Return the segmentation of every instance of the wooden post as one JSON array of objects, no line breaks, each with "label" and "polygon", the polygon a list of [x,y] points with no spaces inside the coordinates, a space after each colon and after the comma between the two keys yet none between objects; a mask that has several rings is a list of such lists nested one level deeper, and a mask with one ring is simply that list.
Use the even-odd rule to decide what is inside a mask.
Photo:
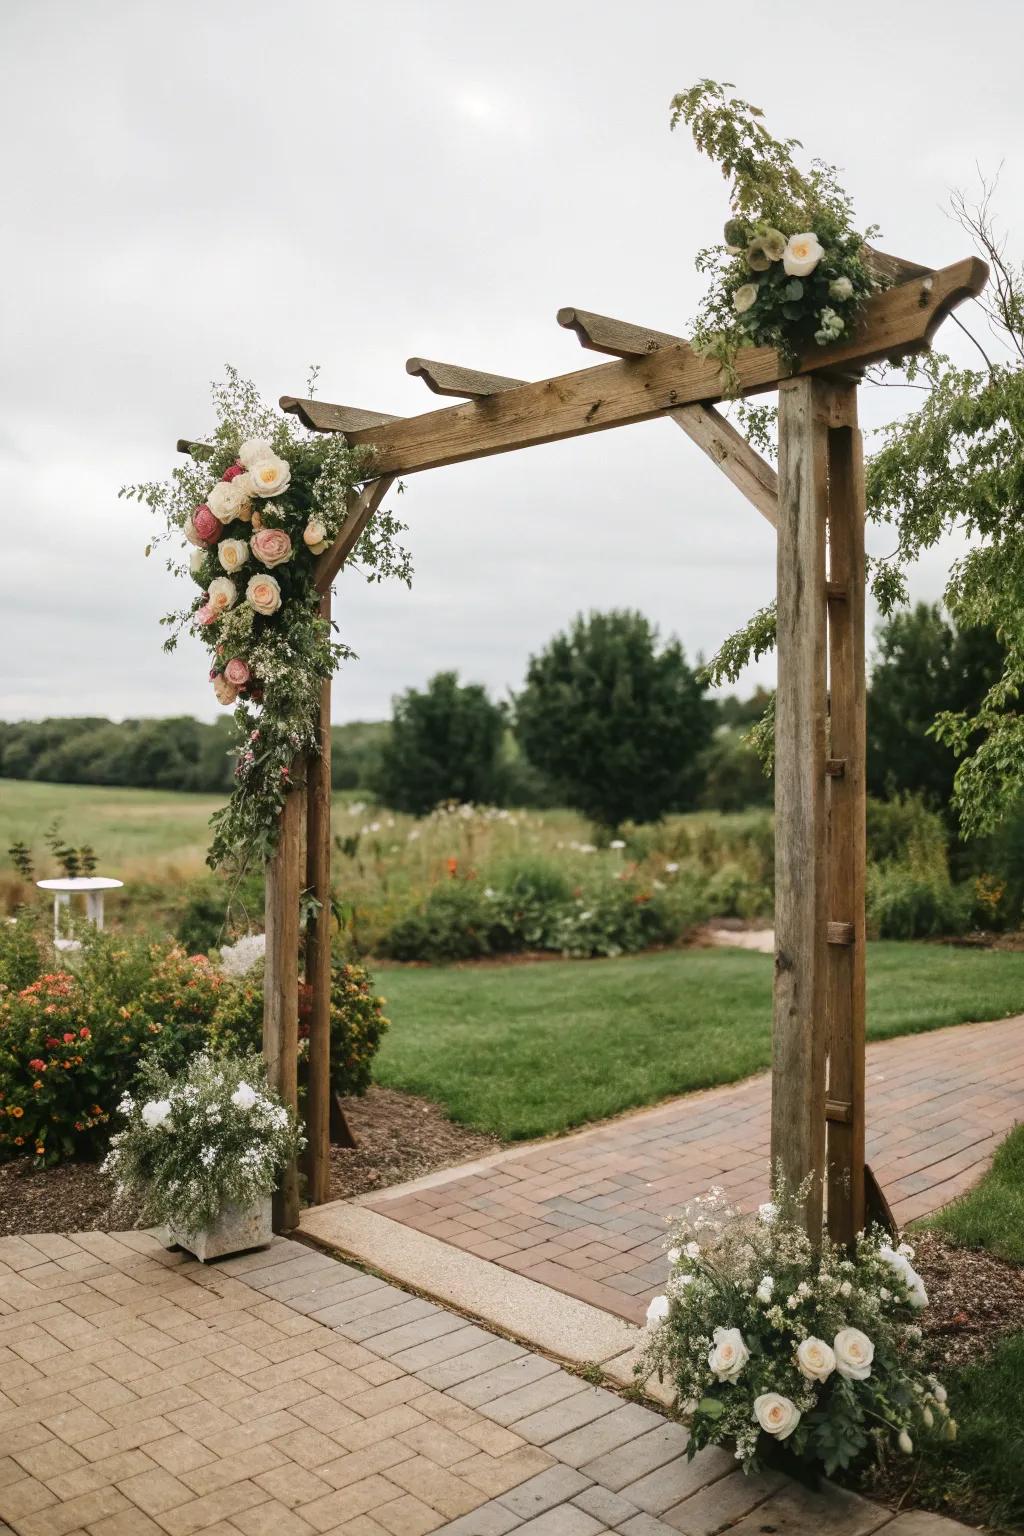
[{"label": "wooden post", "polygon": [[825,545],[828,485],[828,384],[804,375],[779,385],[779,517],[777,551],[777,636],[778,670],[775,761],[776,937],[772,1069],[771,1153],[773,1176],[778,1169],[793,1188],[809,1174],[815,1176],[805,1208],[807,1228],[813,1238],[820,1234],[825,1153],[826,844],[826,612]]},{"label": "wooden post", "polygon": [[851,383],[834,388],[832,417],[838,424],[829,428],[828,613],[830,709],[830,755],[828,845],[830,927],[842,926],[845,942],[828,944],[827,970],[828,1078],[827,1173],[829,1234],[834,1242],[850,1245],[865,1222],[865,865],[866,861],[865,716],[865,615],[864,492],[861,435],[857,427],[857,388]]},{"label": "wooden post", "polygon": [[[330,1196],[330,1113],[331,1091],[330,1021],[332,965],[331,944],[331,682],[329,677],[321,685],[318,727],[319,753],[309,756],[307,776],[306,884],[320,905],[316,918],[310,921],[306,936],[305,979],[312,989],[306,1114],[308,1198],[313,1205],[326,1202]],[[321,596],[320,613],[329,623],[331,615],[331,587]]]},{"label": "wooden post", "polygon": [[[263,1046],[270,1083],[278,1090],[284,1102],[297,1110],[298,984],[299,908],[305,792],[297,781],[287,796],[281,813],[278,845],[267,867],[265,909],[266,949],[264,997]],[[293,1160],[285,1167],[274,1201],[274,1230],[290,1231],[299,1224],[299,1197],[297,1163]],[[293,779],[301,780],[301,759],[292,767]]]}]

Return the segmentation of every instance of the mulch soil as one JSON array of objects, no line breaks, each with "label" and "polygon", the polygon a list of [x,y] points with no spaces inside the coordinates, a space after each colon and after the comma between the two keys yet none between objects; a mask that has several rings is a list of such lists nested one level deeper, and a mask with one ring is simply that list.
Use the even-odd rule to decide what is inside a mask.
[{"label": "mulch soil", "polygon": [[[372,1085],[365,1098],[345,1101],[346,1118],[358,1144],[355,1149],[332,1147],[331,1198],[340,1199],[378,1190],[498,1150],[501,1144],[490,1137],[452,1123],[437,1106],[423,1099]],[[34,1169],[27,1158],[0,1164],[0,1236],[30,1233],[129,1229],[139,1214],[123,1201],[116,1203],[112,1184],[95,1163],[71,1163],[44,1170]]]}]

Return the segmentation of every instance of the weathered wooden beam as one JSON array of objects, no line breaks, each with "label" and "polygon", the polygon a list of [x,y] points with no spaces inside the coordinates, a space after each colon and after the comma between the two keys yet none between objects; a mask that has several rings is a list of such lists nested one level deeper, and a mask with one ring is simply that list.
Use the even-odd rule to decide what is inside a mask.
[{"label": "weathered wooden beam", "polygon": [[176,451],[182,454],[190,456],[198,462],[203,462],[211,458],[215,450],[213,445],[203,443],[186,439],[178,439],[176,446]]},{"label": "weathered wooden beam", "polygon": [[362,490],[351,494],[347,513],[333,545],[319,557],[314,579],[316,590],[322,594],[328,591],[341,568],[358,542],[367,525],[393,484],[393,477],[386,476],[369,482]]},{"label": "weathered wooden beam", "polygon": [[299,399],[283,395],[278,402],[284,412],[298,415],[307,426],[314,426],[313,422],[307,418],[308,412],[302,408],[311,407],[318,418],[315,426],[316,430],[337,432],[349,437],[360,432],[372,431],[382,426],[403,421],[402,417],[360,408]]},{"label": "weathered wooden beam", "polygon": [[[685,404],[721,398],[723,383],[719,363],[676,342],[649,353],[510,389],[486,401],[474,401],[413,417],[358,429],[346,426],[344,409],[323,402],[284,397],[281,404],[315,430],[342,431],[350,443],[374,446],[376,474],[401,475],[645,420]],[[797,373],[827,372],[842,364],[864,364],[899,351],[923,348],[948,312],[983,288],[988,268],[975,257],[885,291],[869,300],[849,337],[834,347],[812,349],[800,359]],[[775,389],[789,372],[773,348],[742,348],[735,361],[741,395]]]},{"label": "weathered wooden beam", "polygon": [[808,1234],[816,1241],[821,1231],[825,1145],[826,829],[826,642],[825,541],[828,490],[827,429],[818,412],[816,397],[823,386],[811,376],[785,382],[779,393],[779,521],[777,547],[777,638],[778,672],[775,736],[775,958],[772,1060],[771,1163],[793,1191],[813,1175],[804,1212]]},{"label": "weathered wooden beam", "polygon": [[487,373],[417,357],[410,357],[406,363],[406,370],[410,375],[421,378],[433,392],[439,395],[468,399],[485,398],[523,385],[524,380]]},{"label": "weathered wooden beam", "polygon": [[885,253],[868,244],[864,244],[861,249],[861,254],[866,264],[876,278],[884,282],[895,285],[928,275],[932,269],[896,256]]},{"label": "weathered wooden beam", "polygon": [[[305,1154],[308,1200],[317,1205],[330,1199],[331,1023],[332,962],[331,947],[331,678],[321,682],[317,727],[318,751],[310,754],[307,765],[306,794],[306,886],[320,905],[307,922],[305,956],[305,979],[311,990],[306,1121],[307,1146]],[[320,599],[320,615],[330,622],[333,595],[329,586]]]},{"label": "weathered wooden beam", "polygon": [[[302,830],[305,817],[305,791],[301,783],[294,783],[286,796],[280,818],[278,843],[266,869],[265,902],[266,951],[264,988],[263,1051],[270,1084],[278,1091],[284,1103],[297,1111],[298,995],[298,972],[300,873],[302,854]],[[291,1231],[299,1224],[299,1197],[297,1165],[294,1159],[284,1168],[274,1200],[274,1230]],[[300,757],[292,768],[293,779],[301,779],[304,763]]]},{"label": "weathered wooden beam", "polygon": [[846,425],[828,431],[829,467],[828,542],[830,583],[843,587],[846,601],[828,604],[829,720],[830,751],[843,762],[843,774],[833,776],[828,785],[828,950],[826,962],[826,1008],[829,1097],[850,1106],[848,1118],[829,1123],[827,1141],[828,1226],[832,1241],[850,1246],[866,1221],[865,1148],[865,927],[866,827],[865,506],[862,443],[856,415],[857,388],[851,385],[847,392]]},{"label": "weathered wooden beam", "polygon": [[647,354],[667,346],[684,343],[681,337],[572,307],[558,309],[557,318],[559,325],[574,331],[581,345],[587,349],[622,358]]},{"label": "weathered wooden beam", "polygon": [[695,404],[677,408],[668,412],[669,417],[702,449],[773,527],[778,526],[778,477],[774,468],[762,458],[737,429],[711,405]]}]

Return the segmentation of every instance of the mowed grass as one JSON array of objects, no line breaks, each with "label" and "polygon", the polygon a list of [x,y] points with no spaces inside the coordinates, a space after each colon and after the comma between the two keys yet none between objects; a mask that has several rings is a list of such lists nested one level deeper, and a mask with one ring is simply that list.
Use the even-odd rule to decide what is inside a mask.
[{"label": "mowed grass", "polygon": [[925,1223],[939,1231],[959,1246],[986,1250],[1017,1265],[1024,1265],[1024,1125],[1020,1125],[1010,1134],[997,1150],[991,1167],[978,1185]]},{"label": "mowed grass", "polygon": [[[436,969],[398,968],[377,971],[392,1026],[377,1060],[375,1075],[380,1082],[436,1100],[457,1121],[511,1140],[554,1134],[675,1095],[741,1079],[770,1065],[771,957],[727,949],[693,949],[618,959]],[[916,944],[874,943],[868,951],[868,1033],[875,1039],[1024,1012],[1024,954]]]}]

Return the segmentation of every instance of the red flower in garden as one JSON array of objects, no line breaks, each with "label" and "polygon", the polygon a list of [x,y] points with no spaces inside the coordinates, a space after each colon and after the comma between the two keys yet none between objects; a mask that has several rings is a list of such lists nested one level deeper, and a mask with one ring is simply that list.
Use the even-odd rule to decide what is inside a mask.
[{"label": "red flower in garden", "polygon": [[69,1044],[75,1042],[75,1036],[73,1032],[66,1032],[63,1037],[64,1043]]},{"label": "red flower in garden", "polygon": [[448,873],[451,878],[455,878],[457,876],[458,866],[458,860],[454,857],[449,857],[447,860],[447,865]]},{"label": "red flower in garden", "polygon": [[79,1031],[80,1038],[87,1039],[91,1038],[91,1030],[87,1027],[82,1027]]},{"label": "red flower in garden", "polygon": [[36,1072],[42,1072],[46,1070],[46,1064],[41,1058],[33,1058],[28,1063],[29,1067]]}]

